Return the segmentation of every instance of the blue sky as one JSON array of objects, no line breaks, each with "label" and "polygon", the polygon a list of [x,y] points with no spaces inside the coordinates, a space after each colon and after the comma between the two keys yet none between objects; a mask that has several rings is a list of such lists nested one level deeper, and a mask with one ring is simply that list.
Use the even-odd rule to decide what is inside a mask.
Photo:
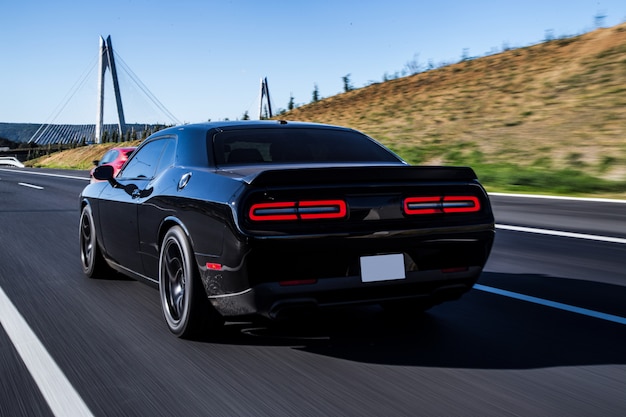
[{"label": "blue sky", "polygon": [[[479,56],[507,47],[521,47],[541,42],[549,31],[556,37],[579,34],[594,29],[596,16],[604,15],[604,27],[626,22],[626,2],[622,0],[467,1],[373,0],[348,1],[340,0],[297,1],[195,0],[10,1],[4,0],[0,8],[0,122],[65,123],[95,123],[97,108],[97,65],[99,37],[111,36],[116,55],[122,58],[117,67],[126,66],[179,121],[184,123],[241,118],[246,110],[253,119],[258,117],[260,79],[267,76],[274,108],[286,108],[292,95],[297,105],[310,102],[315,84],[323,98],[343,92],[342,77],[349,74],[352,85],[361,87],[403,70],[408,62],[416,59],[422,65],[459,61],[464,52],[471,56]],[[174,123],[150,102],[123,68],[118,68],[127,123]],[[112,83],[107,72],[105,122],[116,121]]]}]

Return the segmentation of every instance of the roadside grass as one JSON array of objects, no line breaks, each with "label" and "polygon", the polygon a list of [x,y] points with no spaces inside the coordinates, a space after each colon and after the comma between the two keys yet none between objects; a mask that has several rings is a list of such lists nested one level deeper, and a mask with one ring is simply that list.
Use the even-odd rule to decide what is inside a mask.
[{"label": "roadside grass", "polygon": [[604,196],[609,195],[626,197],[626,181],[613,181],[595,177],[578,170],[570,169],[550,170],[534,167],[525,167],[512,164],[500,164],[496,165],[484,164],[478,164],[472,166],[482,184],[491,191],[498,191],[563,195],[576,196]]},{"label": "roadside grass", "polygon": [[[435,155],[443,155],[436,165],[446,165],[469,166],[474,169],[480,182],[490,191],[577,196],[609,196],[619,198],[626,198],[626,181],[608,180],[594,176],[574,168],[554,168],[549,156],[536,159],[530,166],[504,162],[494,163],[486,162],[483,153],[471,143],[466,143],[464,147],[451,149],[444,153],[429,148],[407,147],[393,150],[410,164],[417,165],[422,164]],[[615,158],[605,157],[600,164],[600,170],[605,170],[615,162]],[[574,162],[579,162],[579,155],[575,152],[567,156]]]}]

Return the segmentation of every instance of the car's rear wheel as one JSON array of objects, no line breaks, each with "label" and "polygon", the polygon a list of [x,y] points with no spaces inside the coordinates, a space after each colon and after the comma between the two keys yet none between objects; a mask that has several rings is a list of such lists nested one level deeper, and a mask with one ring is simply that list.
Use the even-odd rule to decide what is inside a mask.
[{"label": "car's rear wheel", "polygon": [[206,331],[220,327],[223,323],[223,319],[213,308],[209,302],[201,282],[198,271],[193,258],[193,253],[186,235],[181,227],[175,225],[167,231],[161,246],[159,264],[159,285],[162,308],[166,322],[171,332],[182,338],[191,338],[196,337]]},{"label": "car's rear wheel", "polygon": [[91,208],[89,205],[85,205],[82,210],[80,220],[79,240],[81,260],[83,271],[89,278],[102,278],[113,271],[110,268],[103,257],[97,242],[95,225]]}]

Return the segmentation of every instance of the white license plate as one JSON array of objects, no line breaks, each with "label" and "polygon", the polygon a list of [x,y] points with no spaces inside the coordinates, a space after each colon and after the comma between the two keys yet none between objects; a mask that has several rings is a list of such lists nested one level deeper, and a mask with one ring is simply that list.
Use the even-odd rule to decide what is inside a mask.
[{"label": "white license plate", "polygon": [[403,254],[389,254],[387,255],[364,256],[360,258],[361,274],[362,282],[371,282],[391,280],[406,279]]}]

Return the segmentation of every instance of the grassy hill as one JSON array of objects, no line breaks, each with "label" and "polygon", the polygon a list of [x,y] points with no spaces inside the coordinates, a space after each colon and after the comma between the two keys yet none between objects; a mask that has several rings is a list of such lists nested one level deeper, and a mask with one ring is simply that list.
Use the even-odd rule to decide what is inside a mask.
[{"label": "grassy hill", "polygon": [[51,153],[50,155],[31,160],[24,162],[25,165],[31,167],[40,167],[66,169],[70,169],[85,170],[93,168],[93,161],[101,159],[105,152],[114,147],[138,146],[141,141],[130,141],[132,142],[111,143],[107,143],[95,145],[83,146],[63,151]]},{"label": "grassy hill", "polygon": [[[280,116],[281,119],[319,122],[349,126],[369,134],[394,150],[411,163],[431,165],[448,164],[471,165],[489,190],[575,194],[594,194],[626,198],[626,23],[611,28],[601,29],[576,37],[555,40],[463,62],[410,76],[368,86],[302,106]],[[84,168],[94,158],[93,149],[80,166]],[[35,164],[48,165],[46,161],[39,160]],[[96,149],[96,156],[104,153]]]},{"label": "grassy hill", "polygon": [[551,192],[576,193],[626,193],[626,23],[607,29],[601,29],[576,37],[561,39],[472,60],[358,89],[303,106],[280,116],[285,119],[340,124],[361,130],[392,148],[408,161],[415,164],[466,164],[474,167],[482,181],[494,188],[518,191],[544,189]]}]

